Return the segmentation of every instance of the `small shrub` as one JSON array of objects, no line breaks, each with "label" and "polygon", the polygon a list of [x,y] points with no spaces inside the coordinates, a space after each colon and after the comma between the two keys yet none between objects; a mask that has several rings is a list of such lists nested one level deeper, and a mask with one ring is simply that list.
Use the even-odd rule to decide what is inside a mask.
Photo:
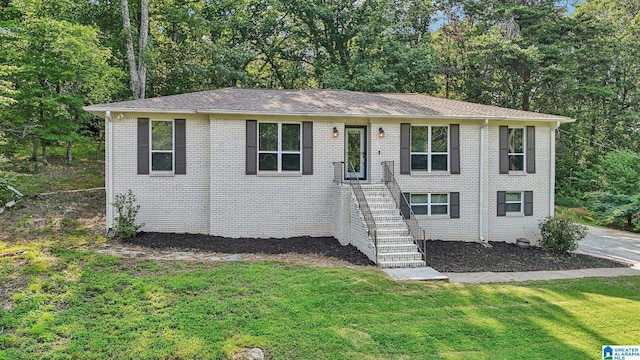
[{"label": "small shrub", "polygon": [[577,249],[578,245],[578,241],[583,240],[587,233],[587,227],[577,224],[572,220],[568,218],[556,217],[548,217],[540,223],[539,226],[541,238],[541,246],[546,250],[558,254],[562,254]]},{"label": "small shrub", "polygon": [[136,219],[140,206],[135,204],[136,202],[136,198],[132,191],[129,189],[127,193],[115,195],[113,205],[117,213],[115,219],[115,235],[122,239],[126,239],[135,237],[139,229],[141,229],[145,224],[136,224]]}]

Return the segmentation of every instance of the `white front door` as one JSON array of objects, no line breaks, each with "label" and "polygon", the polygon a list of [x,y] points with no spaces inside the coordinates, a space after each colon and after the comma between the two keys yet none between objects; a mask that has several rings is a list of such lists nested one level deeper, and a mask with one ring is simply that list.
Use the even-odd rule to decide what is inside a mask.
[{"label": "white front door", "polygon": [[359,179],[366,179],[366,128],[360,127],[352,127],[354,128],[347,127],[345,130],[345,178],[350,179],[353,175]]}]

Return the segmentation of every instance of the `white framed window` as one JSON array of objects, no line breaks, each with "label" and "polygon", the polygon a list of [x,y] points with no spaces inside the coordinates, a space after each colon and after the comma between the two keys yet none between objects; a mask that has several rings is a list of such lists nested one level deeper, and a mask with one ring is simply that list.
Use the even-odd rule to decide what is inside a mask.
[{"label": "white framed window", "polygon": [[444,172],[449,171],[449,126],[411,126],[411,171],[424,171],[431,172],[442,171]]},{"label": "white framed window", "polygon": [[432,194],[428,193],[410,193],[410,203],[411,209],[415,215],[420,215],[435,216],[442,215],[444,216],[449,215],[449,194],[443,193]]},{"label": "white framed window", "polygon": [[264,172],[301,172],[301,152],[302,144],[301,127],[301,123],[289,123],[259,122],[257,135],[258,139],[258,170]]},{"label": "white framed window", "polygon": [[513,214],[519,214],[523,213],[523,192],[505,192],[505,212]]},{"label": "white framed window", "polygon": [[523,128],[508,128],[508,157],[509,171],[525,171],[526,160],[525,157],[526,142],[525,129]]},{"label": "white framed window", "polygon": [[149,128],[150,154],[150,164],[151,172],[160,173],[171,173],[174,171],[175,147],[174,141],[175,137],[174,120],[152,120]]}]

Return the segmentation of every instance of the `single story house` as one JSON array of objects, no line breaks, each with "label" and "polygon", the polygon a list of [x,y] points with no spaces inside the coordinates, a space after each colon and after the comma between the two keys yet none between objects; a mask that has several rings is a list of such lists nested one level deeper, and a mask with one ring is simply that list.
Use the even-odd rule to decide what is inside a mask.
[{"label": "single story house", "polygon": [[334,236],[343,244],[352,244],[382,266],[421,266],[420,248],[414,240],[428,239],[513,242],[522,237],[535,241],[538,223],[554,213],[555,131],[561,124],[575,121],[570,118],[413,94],[356,92],[341,90],[283,90],[228,88],[209,91],[89,106],[84,110],[106,119],[106,162],[107,228],[114,226],[114,212],[111,205],[114,195],[132,190],[140,206],[138,222],[145,223],[144,231],[212,234],[225,237],[280,238],[303,236]]}]

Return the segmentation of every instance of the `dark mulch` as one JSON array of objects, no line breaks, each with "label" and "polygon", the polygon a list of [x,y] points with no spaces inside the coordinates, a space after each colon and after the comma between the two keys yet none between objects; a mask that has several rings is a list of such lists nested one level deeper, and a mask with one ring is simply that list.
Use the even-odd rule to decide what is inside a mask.
[{"label": "dark mulch", "polygon": [[342,246],[334,237],[304,237],[280,239],[276,238],[263,239],[245,238],[228,238],[198,234],[149,233],[142,232],[134,239],[122,240],[126,243],[158,249],[174,248],[179,249],[190,249],[230,254],[248,253],[253,254],[314,254],[346,261],[354,265],[375,265],[369,259],[352,245]]},{"label": "dark mulch", "polygon": [[491,247],[486,247],[479,243],[458,242],[450,241],[428,241],[426,245],[427,264],[437,270],[444,272],[505,272],[582,269],[593,268],[605,268],[628,267],[628,265],[606,259],[579,254],[573,254],[557,255],[536,247],[525,249],[520,248],[514,244],[499,242],[490,242]]},{"label": "dark mulch", "polygon": [[[556,255],[539,248],[522,249],[513,244],[498,242],[490,242],[491,247],[486,247],[478,243],[433,240],[426,243],[427,265],[441,272],[480,272],[485,271],[502,272],[579,269],[624,267],[628,265],[609,260],[578,254]],[[126,240],[122,242],[157,249],[188,249],[233,254],[245,253],[254,254],[314,254],[346,261],[355,265],[374,265],[367,257],[351,245],[343,246],[333,237],[306,237],[279,239],[227,238],[196,234],[146,233],[140,233],[137,238]]]}]

